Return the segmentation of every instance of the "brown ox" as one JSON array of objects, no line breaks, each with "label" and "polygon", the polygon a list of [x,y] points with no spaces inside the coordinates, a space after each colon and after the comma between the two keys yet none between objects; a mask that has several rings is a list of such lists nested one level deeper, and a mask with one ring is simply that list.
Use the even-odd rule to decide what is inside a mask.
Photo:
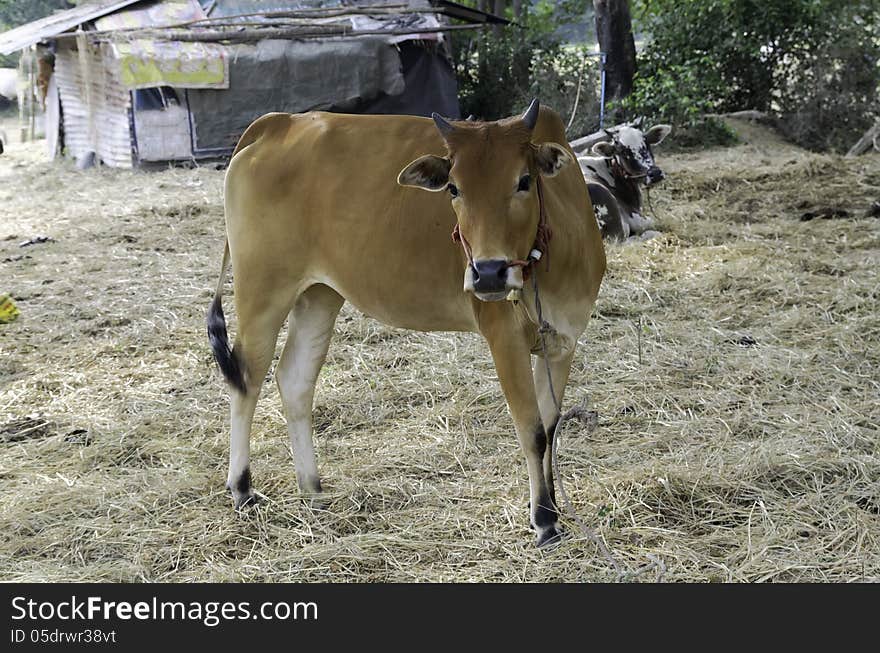
[{"label": "brown ox", "polygon": [[[479,331],[487,340],[527,463],[530,485],[530,515],[539,545],[559,539],[548,438],[558,417],[542,359],[532,373],[531,354],[540,352],[532,282],[524,284],[523,263],[534,246],[539,223],[539,186],[553,236],[548,255],[529,269],[537,275],[544,319],[551,325],[546,344],[555,392],[562,395],[579,335],[584,331],[605,269],[604,250],[583,177],[566,142],[560,117],[534,102],[523,116],[492,122],[455,122],[400,116],[362,116],[319,113],[266,115],[254,122],[242,136],[228,169],[225,186],[227,246],[216,295],[208,315],[208,332],[216,358],[232,386],[229,485],[237,508],[254,499],[249,464],[249,438],[255,405],[284,319],[289,316],[289,336],[278,364],[276,378],[287,418],[298,484],[306,495],[321,492],[312,438],[312,408],[315,383],[326,355],[336,317],[345,300],[386,324],[420,331]],[[233,266],[238,329],[234,348],[229,349],[220,296],[229,257]],[[464,248],[450,242],[450,234],[457,224]],[[521,293],[519,302],[503,301],[510,291]]]}]

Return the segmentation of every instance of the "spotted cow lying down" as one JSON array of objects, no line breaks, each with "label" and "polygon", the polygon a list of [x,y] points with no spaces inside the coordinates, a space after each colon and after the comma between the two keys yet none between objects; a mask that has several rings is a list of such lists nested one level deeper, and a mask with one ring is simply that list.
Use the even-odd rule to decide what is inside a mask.
[{"label": "spotted cow lying down", "polygon": [[580,156],[578,161],[586,180],[596,216],[603,238],[612,240],[647,239],[658,233],[650,230],[651,220],[643,215],[641,186],[648,188],[660,182],[666,175],[656,166],[651,147],[661,142],[671,132],[671,125],[657,125],[646,131],[641,130],[641,118],[633,122],[621,124],[604,131],[604,139],[592,145],[591,152],[594,156]]}]

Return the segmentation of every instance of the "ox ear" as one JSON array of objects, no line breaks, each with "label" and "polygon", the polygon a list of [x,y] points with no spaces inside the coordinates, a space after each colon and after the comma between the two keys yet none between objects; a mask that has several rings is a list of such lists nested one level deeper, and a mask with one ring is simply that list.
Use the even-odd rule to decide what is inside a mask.
[{"label": "ox ear", "polygon": [[668,136],[672,129],[671,125],[661,124],[653,127],[645,133],[645,142],[649,145],[656,145],[663,141],[667,135]]},{"label": "ox ear", "polygon": [[546,142],[536,146],[535,157],[536,164],[541,175],[548,177],[554,176],[564,167],[568,164],[573,162],[573,158],[569,152],[559,144],[550,142]]},{"label": "ox ear", "polygon": [[416,187],[434,192],[444,190],[449,182],[450,161],[446,158],[433,155],[425,155],[408,164],[398,175],[397,182],[402,186]]},{"label": "ox ear", "polygon": [[616,153],[616,149],[613,142],[601,141],[594,144],[591,149],[593,153],[606,158],[612,158]]}]

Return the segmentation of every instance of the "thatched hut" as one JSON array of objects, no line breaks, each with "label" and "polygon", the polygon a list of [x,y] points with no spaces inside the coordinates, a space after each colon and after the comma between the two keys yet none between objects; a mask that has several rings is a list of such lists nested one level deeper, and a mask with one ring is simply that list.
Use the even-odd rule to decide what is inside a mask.
[{"label": "thatched hut", "polygon": [[[376,0],[281,0],[261,3],[254,0],[106,0],[79,6],[0,34],[0,54],[39,47],[54,53],[54,71],[46,90],[47,135],[54,155],[67,155],[79,160],[95,157],[108,166],[129,167],[154,162],[180,161],[228,156],[248,123],[268,111],[298,112],[314,109],[367,113],[399,113],[427,115],[434,111],[458,117],[457,89],[444,32],[501,20],[447,1],[410,0],[379,4]],[[448,16],[469,21],[473,25],[449,26]]]}]

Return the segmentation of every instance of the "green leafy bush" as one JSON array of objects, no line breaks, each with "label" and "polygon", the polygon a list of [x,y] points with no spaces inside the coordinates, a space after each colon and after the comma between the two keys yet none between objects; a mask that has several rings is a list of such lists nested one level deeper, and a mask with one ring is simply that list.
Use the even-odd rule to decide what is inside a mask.
[{"label": "green leafy bush", "polygon": [[[648,119],[648,124],[673,123],[675,128],[666,145],[686,149],[716,146],[728,146],[736,143],[738,139],[736,133],[724,121],[706,115],[717,111],[717,105],[705,91],[707,76],[699,76],[697,67],[679,66],[670,66],[649,76],[637,72],[633,93],[618,104],[623,114],[630,117],[643,116]],[[710,62],[705,62],[705,68],[711,70]]]},{"label": "green leafy bush", "polygon": [[846,151],[870,127],[880,114],[878,87],[880,80],[880,41],[880,17],[877,12],[880,2],[855,2],[827,16],[823,28],[829,36],[825,37],[820,33],[785,64],[785,83],[779,85],[777,103],[781,130],[793,141],[815,150]]},{"label": "green leafy bush", "polygon": [[708,84],[707,75],[701,73],[701,69],[708,68],[708,60],[701,65],[672,64],[649,72],[640,70],[635,76],[633,92],[619,104],[627,115],[644,115],[655,122],[659,120],[674,120],[678,125],[689,126],[699,121],[704,114],[714,112],[718,103],[705,91]]},{"label": "green leafy bush", "polygon": [[664,141],[664,147],[668,150],[679,149],[683,150],[700,149],[719,146],[723,147],[733,145],[739,142],[739,137],[735,130],[722,120],[715,117],[709,116],[698,120],[688,125],[680,126],[674,130],[671,136]]},{"label": "green leafy bush", "polygon": [[704,115],[752,108],[778,116],[784,132],[798,144],[815,149],[842,149],[853,142],[878,113],[877,91],[880,80],[880,35],[878,19],[880,0],[773,0],[642,0],[637,6],[637,17],[649,40],[638,57],[638,70],[633,93],[622,105],[631,114],[641,113],[688,128],[719,130],[700,118]]},{"label": "green leafy bush", "polygon": [[[598,130],[600,110],[599,100],[600,82],[599,62],[597,57],[588,55],[588,47],[565,45],[553,36],[554,21],[547,17],[548,8],[552,3],[539,4],[523,21],[523,28],[512,26],[495,31],[487,30],[475,34],[453,33],[453,48],[462,115],[472,114],[481,119],[495,119],[521,112],[535,96],[542,104],[552,107],[568,122],[577,97],[577,111],[568,133],[569,139]],[[577,88],[580,80],[580,96]]]}]

